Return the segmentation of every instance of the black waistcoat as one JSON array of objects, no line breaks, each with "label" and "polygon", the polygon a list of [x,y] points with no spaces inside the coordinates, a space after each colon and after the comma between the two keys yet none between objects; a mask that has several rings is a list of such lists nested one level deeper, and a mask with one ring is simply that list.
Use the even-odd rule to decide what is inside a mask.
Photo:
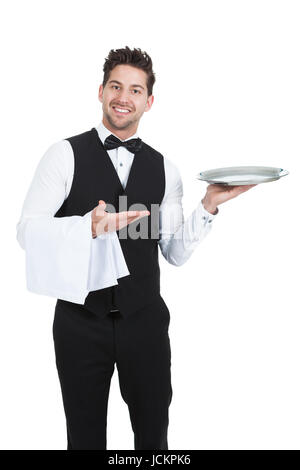
[{"label": "black waistcoat", "polygon": [[[104,315],[112,308],[116,307],[126,316],[154,300],[156,296],[160,294],[160,272],[158,258],[159,221],[159,207],[165,194],[165,175],[163,159],[162,155],[144,142],[141,150],[135,154],[126,186],[124,190],[113,164],[99,137],[97,129],[93,128],[91,130],[65,139],[70,142],[74,155],[74,174],[70,193],[60,208],[56,213],[54,217],[61,217],[77,215],[82,216],[97,206],[100,199],[113,206],[116,211],[146,209],[150,211],[150,215],[146,216],[148,228],[148,237],[130,238],[130,226],[136,225],[136,233],[141,226],[139,221],[134,222],[128,226],[117,231],[119,240],[130,275],[118,279],[118,285],[111,287],[90,292],[85,300],[84,306],[95,313]],[[119,196],[127,196],[127,207],[121,206]],[[134,204],[142,204],[146,207],[130,207]],[[108,206],[106,210],[110,212],[115,211]]]}]

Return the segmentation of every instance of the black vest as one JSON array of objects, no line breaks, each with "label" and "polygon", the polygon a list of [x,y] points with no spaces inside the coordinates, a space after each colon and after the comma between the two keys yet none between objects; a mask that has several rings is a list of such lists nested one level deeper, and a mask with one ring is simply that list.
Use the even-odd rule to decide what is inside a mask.
[{"label": "black vest", "polygon": [[[124,190],[112,162],[100,139],[96,128],[64,140],[70,141],[74,155],[74,174],[70,193],[54,217],[61,217],[77,215],[82,216],[97,206],[100,199],[113,206],[115,211],[148,209],[151,215],[147,216],[148,236],[134,239],[128,236],[135,223],[137,233],[141,223],[139,220],[117,231],[119,240],[130,275],[118,279],[118,285],[100,290],[89,292],[85,300],[84,307],[102,316],[109,312],[111,308],[118,308],[125,316],[155,300],[156,296],[160,295],[160,271],[158,259],[159,221],[159,206],[163,199],[165,191],[165,176],[163,156],[150,146],[143,142],[142,149],[135,154],[126,186]],[[119,196],[127,196],[127,208],[120,204]],[[130,207],[134,204],[142,204],[146,207]],[[114,212],[107,206],[107,212]],[[157,205],[151,208],[151,204]]]}]

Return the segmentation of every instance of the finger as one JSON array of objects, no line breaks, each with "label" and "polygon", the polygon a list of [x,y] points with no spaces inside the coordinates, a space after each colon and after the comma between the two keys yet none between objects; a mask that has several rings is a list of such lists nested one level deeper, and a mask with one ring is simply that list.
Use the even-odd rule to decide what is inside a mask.
[{"label": "finger", "polygon": [[[140,213],[139,215],[130,217],[127,219],[127,223],[129,224],[140,219],[149,215],[149,213]],[[143,212],[149,212],[147,211],[140,211]]]},{"label": "finger", "polygon": [[136,212],[139,214],[135,216],[129,216],[125,218],[119,218],[117,224],[118,227],[121,228],[125,227],[125,226],[130,224],[150,214],[149,211],[128,211],[131,212]]},{"label": "finger", "polygon": [[101,200],[98,201],[98,206],[96,208],[96,215],[99,216],[103,215],[104,213],[105,207],[106,209],[106,205],[105,201]]},{"label": "finger", "polygon": [[132,219],[136,220],[144,217],[149,215],[149,211],[142,211],[138,214],[137,215],[137,216],[128,217],[131,219]]},{"label": "finger", "polygon": [[131,223],[136,221],[142,218],[141,216],[137,216],[135,217],[131,217],[127,219],[127,224],[131,224]]},{"label": "finger", "polygon": [[98,205],[95,210],[95,215],[99,217],[103,217],[107,213],[104,208],[104,206],[100,205]]},{"label": "finger", "polygon": [[124,220],[130,217],[142,217],[150,214],[150,212],[146,210],[144,211],[124,211],[116,214],[117,218],[120,220]]},{"label": "finger", "polygon": [[115,214],[117,219],[120,221],[126,220],[129,217],[135,217],[137,215],[137,211],[123,211],[116,214]]},{"label": "finger", "polygon": [[138,215],[141,217],[147,216],[150,215],[150,211],[146,210],[142,210],[144,211],[138,211]]}]

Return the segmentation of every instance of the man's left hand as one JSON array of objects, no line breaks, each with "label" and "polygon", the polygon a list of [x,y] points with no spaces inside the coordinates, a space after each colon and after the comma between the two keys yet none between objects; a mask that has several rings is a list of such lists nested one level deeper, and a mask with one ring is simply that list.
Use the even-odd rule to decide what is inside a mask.
[{"label": "man's left hand", "polygon": [[201,201],[205,209],[209,212],[213,214],[215,213],[218,205],[223,203],[235,197],[257,185],[257,184],[246,185],[230,186],[219,184],[208,184],[207,191],[204,197]]}]

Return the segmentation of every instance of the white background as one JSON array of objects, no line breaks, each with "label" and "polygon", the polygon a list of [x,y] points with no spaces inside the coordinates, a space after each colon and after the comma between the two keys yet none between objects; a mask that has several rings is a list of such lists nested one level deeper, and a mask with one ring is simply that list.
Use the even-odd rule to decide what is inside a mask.
[{"label": "white background", "polygon": [[[52,324],[56,299],[27,292],[25,281],[25,255],[16,240],[16,226],[26,193],[39,160],[52,143],[96,126],[102,118],[102,108],[97,96],[103,76],[102,67],[110,49],[138,46],[152,57],[156,77],[153,108],[140,120],[139,135],[177,165],[183,177],[185,218],[191,213],[205,193],[207,184],[196,180],[196,174],[206,169],[235,165],[269,165],[287,169],[291,174],[275,182],[260,185],[220,206],[211,232],[198,247],[186,264],[180,267],[170,266],[160,254],[162,294],[171,313],[169,332],[171,342],[173,399],[170,407],[169,449],[300,449],[299,308],[299,146],[300,72],[299,65],[299,1],[165,1],[25,1],[1,1],[1,156],[2,160],[1,201],[2,232],[1,255],[2,280],[0,341],[1,419],[0,448],[5,449],[66,449],[65,421],[52,341]],[[111,385],[108,414],[108,449],[133,449],[133,438],[127,406],[121,399],[116,370]]]}]

